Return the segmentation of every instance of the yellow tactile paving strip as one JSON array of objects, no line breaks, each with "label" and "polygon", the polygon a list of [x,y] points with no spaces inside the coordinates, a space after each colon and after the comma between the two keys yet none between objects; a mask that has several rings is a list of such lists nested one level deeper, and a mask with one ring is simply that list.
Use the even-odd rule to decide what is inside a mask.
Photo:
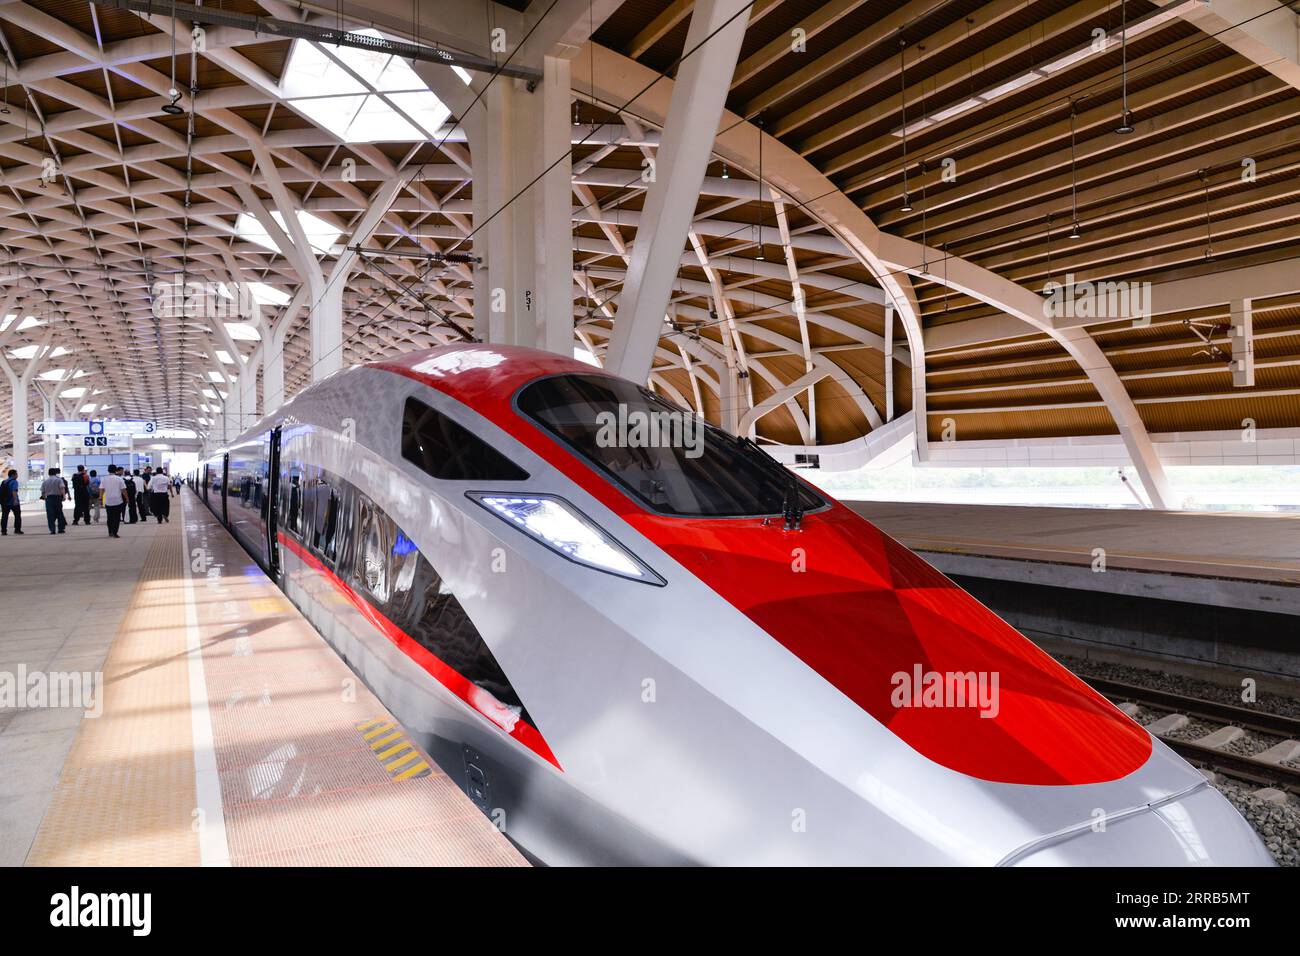
[{"label": "yellow tactile paving strip", "polygon": [[196,803],[184,626],[185,589],[181,569],[182,551],[180,527],[175,523],[160,528],[151,546],[131,603],[104,667],[104,712],[99,718],[83,720],[27,860],[28,865],[122,866],[127,865],[198,865],[200,848],[191,822]]},{"label": "yellow tactile paving strip", "polygon": [[525,865],[526,861],[402,729],[401,738],[417,757],[401,769],[423,763],[420,774],[390,773],[358,728],[359,724],[395,723],[388,712],[197,501],[186,492],[183,513],[189,540],[182,544],[179,521],[159,534],[106,667],[105,715],[83,724],[27,862],[52,864],[193,865],[202,862],[192,822],[197,804],[187,658],[184,547],[207,557],[207,573],[194,573],[192,589],[229,863],[237,865]]}]

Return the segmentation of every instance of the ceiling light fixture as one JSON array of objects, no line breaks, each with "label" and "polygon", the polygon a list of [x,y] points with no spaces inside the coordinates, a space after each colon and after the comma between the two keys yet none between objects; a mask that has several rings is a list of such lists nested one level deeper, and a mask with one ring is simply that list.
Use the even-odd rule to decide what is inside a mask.
[{"label": "ceiling light fixture", "polygon": [[1128,108],[1127,89],[1127,35],[1126,0],[1121,0],[1122,14],[1121,41],[1122,69],[1122,112],[1120,125],[1116,127],[1115,132],[1121,135],[1131,134],[1134,130],[1131,121],[1131,115]]},{"label": "ceiling light fixture", "polygon": [[1070,120],[1071,136],[1070,140],[1071,162],[1071,181],[1072,228],[1069,238],[1076,241],[1081,238],[1077,204],[1077,173],[1076,150],[1076,109],[1073,98],[1070,102]]},{"label": "ceiling light fixture", "polygon": [[902,147],[903,201],[900,210],[905,213],[910,213],[913,207],[910,201],[907,172],[907,131],[908,127],[906,109],[905,54],[906,40],[902,37],[900,29],[899,43],[900,53],[900,100],[902,115]]},{"label": "ceiling light fixture", "polygon": [[1043,295],[1050,298],[1053,293],[1050,289],[1053,285],[1052,258],[1052,245],[1051,241],[1052,233],[1052,217],[1049,212],[1046,216],[1047,260],[1047,279],[1042,292]]},{"label": "ceiling light fixture", "polygon": [[1205,207],[1207,238],[1207,245],[1203,256],[1207,261],[1215,259],[1212,243],[1212,232],[1209,188],[1208,169],[1200,169],[1198,175],[1202,181]]},{"label": "ceiling light fixture", "polygon": [[758,131],[758,174],[757,189],[759,206],[758,215],[757,246],[756,261],[764,261],[763,242],[763,227],[764,213],[763,198],[763,120],[761,112],[756,118],[756,124]]},{"label": "ceiling light fixture", "polygon": [[172,7],[171,40],[171,81],[168,93],[171,101],[163,105],[162,111],[170,115],[180,115],[185,111],[179,106],[180,94],[176,85],[176,36],[177,24],[175,2]]}]

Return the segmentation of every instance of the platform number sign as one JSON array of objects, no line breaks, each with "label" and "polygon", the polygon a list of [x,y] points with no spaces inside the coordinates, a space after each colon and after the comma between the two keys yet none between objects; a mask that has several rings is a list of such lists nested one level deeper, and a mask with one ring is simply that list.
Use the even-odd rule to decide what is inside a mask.
[{"label": "platform number sign", "polygon": [[108,444],[108,437],[101,435],[92,435],[83,437],[83,443],[85,447],[106,447]]}]

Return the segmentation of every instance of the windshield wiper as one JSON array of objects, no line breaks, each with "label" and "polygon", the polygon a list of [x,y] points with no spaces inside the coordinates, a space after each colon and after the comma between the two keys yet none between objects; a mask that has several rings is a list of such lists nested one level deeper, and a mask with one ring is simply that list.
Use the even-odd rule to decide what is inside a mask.
[{"label": "windshield wiper", "polygon": [[793,474],[789,474],[786,490],[782,505],[785,531],[800,531],[805,511],[802,501],[801,489],[796,478]]},{"label": "windshield wiper", "polygon": [[802,500],[801,487],[795,475],[748,436],[734,436],[739,443],[757,452],[761,463],[780,476],[779,480],[783,481],[784,491],[781,506],[781,511],[784,522],[784,529],[788,531],[800,530],[806,509]]}]

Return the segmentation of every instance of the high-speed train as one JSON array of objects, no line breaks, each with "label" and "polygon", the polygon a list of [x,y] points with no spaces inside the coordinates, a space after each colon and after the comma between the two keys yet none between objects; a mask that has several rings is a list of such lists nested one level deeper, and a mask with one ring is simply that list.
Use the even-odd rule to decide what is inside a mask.
[{"label": "high-speed train", "polygon": [[444,769],[526,854],[547,864],[1268,865],[1272,860],[1251,828],[1203,775],[920,558],[741,438],[701,425],[690,441],[647,442],[634,425],[686,414],[645,388],[565,357],[518,347],[454,345],[346,369],[310,387],[202,464],[191,483],[204,502]]}]

